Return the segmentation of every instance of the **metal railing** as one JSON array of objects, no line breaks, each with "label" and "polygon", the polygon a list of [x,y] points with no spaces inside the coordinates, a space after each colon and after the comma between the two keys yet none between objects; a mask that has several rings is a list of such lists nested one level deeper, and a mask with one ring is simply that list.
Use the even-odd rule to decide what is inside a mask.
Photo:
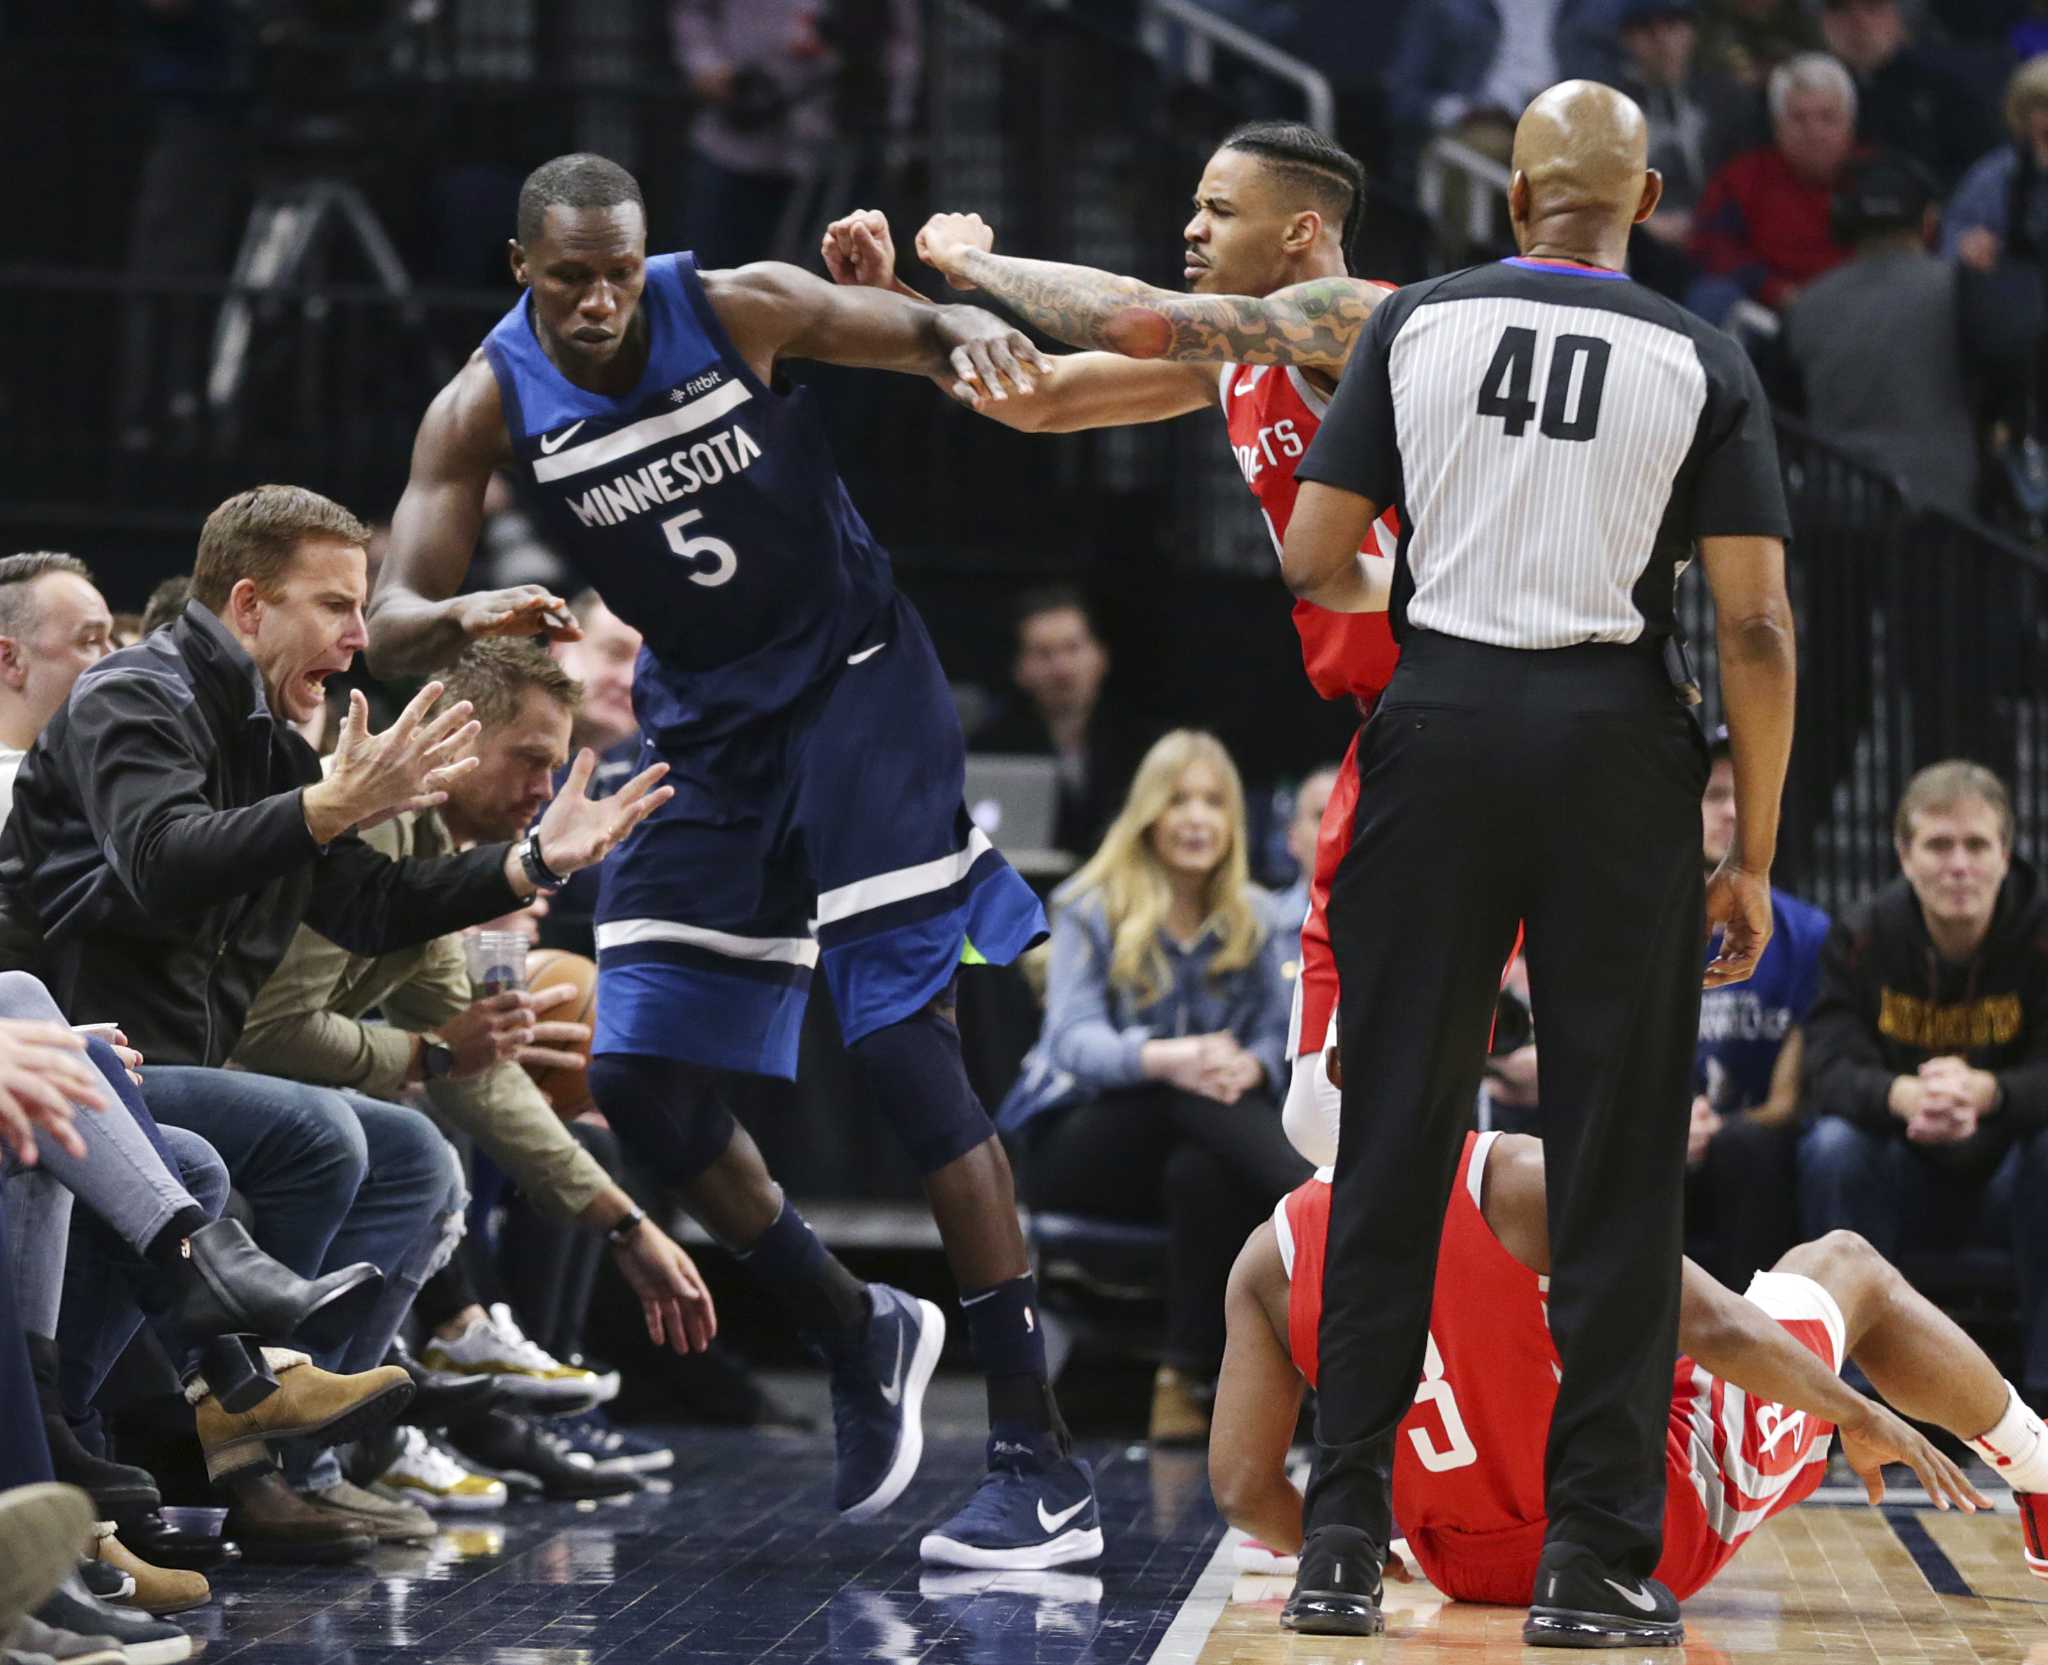
[{"label": "metal railing", "polygon": [[1220,51],[1300,90],[1307,123],[1332,137],[1336,131],[1336,102],[1330,81],[1319,70],[1237,24],[1190,0],[1144,0],[1139,29],[1140,39],[1155,57],[1198,85],[1209,86],[1214,79],[1216,59]]},{"label": "metal railing", "polygon": [[[1788,568],[1801,654],[1798,720],[1777,873],[1780,883],[1835,911],[1886,883],[1898,871],[1891,830],[1895,806],[1913,772],[1945,758],[1966,757],[1993,768],[2013,792],[2018,853],[2037,861],[2048,858],[2048,557],[1979,523],[1911,504],[1895,482],[1793,420],[1779,419],[1779,442],[1795,527]],[[1681,586],[1681,618],[1702,665],[1708,722],[1721,720],[1711,604],[1697,569]]]}]

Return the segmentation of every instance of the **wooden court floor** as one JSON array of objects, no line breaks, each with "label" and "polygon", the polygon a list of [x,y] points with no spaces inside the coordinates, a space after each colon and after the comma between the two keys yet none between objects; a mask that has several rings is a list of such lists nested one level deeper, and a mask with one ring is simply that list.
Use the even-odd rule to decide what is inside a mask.
[{"label": "wooden court floor", "polygon": [[[2007,1510],[1970,1517],[1919,1507],[1874,1508],[1848,1501],[1804,1504],[1767,1523],[1714,1583],[1684,1606],[1689,1638],[1685,1649],[1616,1652],[1603,1657],[1689,1665],[1886,1665],[1898,1661],[2048,1665],[2048,1584],[2031,1576],[2020,1556],[2018,1519]],[[1565,1656],[1520,1645],[1521,1611],[1446,1603],[1427,1585],[1390,1585],[1388,1637],[1369,1643],[1286,1635],[1275,1622],[1290,1581],[1240,1575],[1197,1658],[1201,1665],[1484,1665],[1509,1659],[1528,1665]]]}]

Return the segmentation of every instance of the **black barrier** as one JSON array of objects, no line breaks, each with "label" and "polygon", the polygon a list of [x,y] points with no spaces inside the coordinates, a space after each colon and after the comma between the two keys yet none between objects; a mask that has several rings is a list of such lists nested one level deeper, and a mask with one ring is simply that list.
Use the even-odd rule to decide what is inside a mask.
[{"label": "black barrier", "polygon": [[[1966,757],[1993,768],[2014,791],[2018,851],[2033,860],[2048,854],[2048,556],[1978,523],[1913,505],[1895,482],[1788,417],[1779,419],[1779,442],[1795,527],[1788,567],[1801,656],[1798,725],[1777,872],[1780,884],[1837,911],[1895,875],[1891,816],[1914,771],[1945,758]],[[1681,615],[1705,674],[1707,721],[1722,718],[1714,666],[1712,607],[1697,567],[1681,586]]]}]

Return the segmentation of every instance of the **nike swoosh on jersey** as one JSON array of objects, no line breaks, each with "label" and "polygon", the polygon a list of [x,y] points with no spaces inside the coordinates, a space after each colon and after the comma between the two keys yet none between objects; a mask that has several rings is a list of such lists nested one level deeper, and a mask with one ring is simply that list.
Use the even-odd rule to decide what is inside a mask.
[{"label": "nike swoosh on jersey", "polygon": [[1074,1505],[1055,1514],[1048,1514],[1042,1496],[1037,1503],[1037,1516],[1042,1529],[1049,1533],[1055,1532],[1085,1508],[1089,1500],[1085,1497]]},{"label": "nike swoosh on jersey", "polygon": [[900,1403],[903,1393],[903,1332],[900,1326],[897,1335],[896,1357],[890,1382],[880,1389],[883,1401],[893,1407]]},{"label": "nike swoosh on jersey", "polygon": [[589,419],[581,419],[551,438],[543,436],[538,442],[540,451],[545,455],[552,455],[562,447],[585,423]]},{"label": "nike swoosh on jersey", "polygon": [[1253,368],[1240,378],[1234,390],[1236,396],[1243,396],[1252,392],[1269,367],[1259,366]]},{"label": "nike swoosh on jersey", "polygon": [[1639,1585],[1638,1590],[1633,1590],[1611,1579],[1602,1580],[1624,1598],[1632,1606],[1645,1613],[1654,1612],[1657,1604],[1655,1596]]},{"label": "nike swoosh on jersey", "polygon": [[885,641],[848,656],[846,663],[850,666],[856,666],[871,658],[889,644]]}]

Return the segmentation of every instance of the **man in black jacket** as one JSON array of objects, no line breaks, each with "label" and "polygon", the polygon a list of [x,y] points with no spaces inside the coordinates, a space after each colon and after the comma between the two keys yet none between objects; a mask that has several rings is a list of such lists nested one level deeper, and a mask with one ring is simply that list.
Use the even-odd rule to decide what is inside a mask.
[{"label": "man in black jacket", "polygon": [[[391,861],[369,848],[352,829],[442,801],[446,780],[476,765],[468,705],[427,717],[440,685],[430,683],[386,732],[370,734],[362,695],[354,695],[329,775],[291,726],[321,707],[327,677],[347,669],[365,640],[366,529],[336,503],[295,487],[263,486],[227,501],[209,517],[200,539],[191,604],[172,626],[90,668],[24,760],[0,846],[0,889],[41,924],[43,968],[65,1011],[117,1019],[151,1062],[144,1079],[152,1112],[209,1140],[234,1174],[263,1175],[266,1207],[255,1223],[256,1240],[301,1275],[362,1258],[387,1271],[387,1293],[401,1304],[459,1235],[460,1178],[444,1140],[418,1113],[338,1093],[218,1070],[238,1040],[250,1003],[303,922],[358,952],[376,954],[499,916],[600,858],[669,794],[653,769],[601,803],[584,794],[595,758],[584,754],[564,791],[525,839],[426,862]],[[295,1475],[311,1494],[349,1512],[357,1533],[378,1528],[361,1499],[302,1458]],[[380,1308],[343,1354],[384,1349],[404,1307]],[[286,1522],[237,1520],[238,1534]]]},{"label": "man in black jacket", "polygon": [[1923,770],[1911,780],[1897,812],[1895,833],[1903,876],[1835,923],[1822,952],[1818,995],[1807,1024],[1806,1097],[1819,1116],[1800,1151],[1801,1205],[1806,1235],[1842,1228],[1857,1230],[1888,1257],[1905,1248],[1979,1244],[2011,1248],[2017,1264],[2024,1338],[2020,1391],[2038,1410],[2048,1406],[2048,1211],[2039,1203],[2048,1185],[2048,903],[2031,868],[2012,854],[2013,817],[2009,794],[1996,775],[1976,764],[1952,760]]}]

